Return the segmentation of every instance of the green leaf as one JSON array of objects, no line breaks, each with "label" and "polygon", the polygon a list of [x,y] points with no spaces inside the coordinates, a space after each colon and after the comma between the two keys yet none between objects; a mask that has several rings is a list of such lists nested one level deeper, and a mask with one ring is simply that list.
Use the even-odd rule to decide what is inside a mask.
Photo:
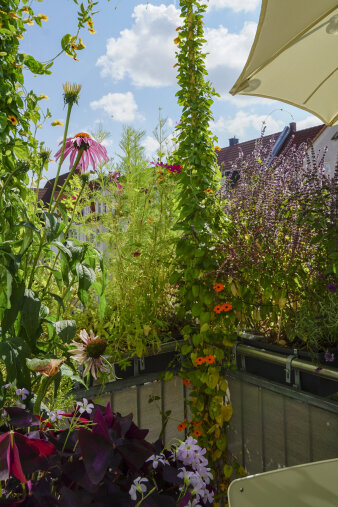
[{"label": "green leaf", "polygon": [[45,66],[41,63],[36,60],[33,56],[29,55],[27,55],[24,61],[25,64],[33,74],[43,74],[45,73],[50,74],[50,72],[49,71],[45,72]]},{"label": "green leaf", "polygon": [[61,42],[61,46],[64,51],[66,51],[68,47],[70,38],[71,38],[71,34],[66,34],[62,37]]},{"label": "green leaf", "polygon": [[76,322],[72,320],[60,320],[62,321],[57,321],[55,324],[55,329],[56,333],[63,341],[64,342],[69,343],[74,337],[76,333]]},{"label": "green leaf", "polygon": [[181,352],[184,356],[185,355],[189,354],[192,350],[192,346],[187,344],[183,344],[181,348]]},{"label": "green leaf", "polygon": [[29,158],[30,155],[29,148],[27,143],[20,139],[16,139],[15,142],[13,149],[14,152],[18,159],[25,159]]},{"label": "green leaf", "polygon": [[0,133],[4,131],[8,125],[8,121],[7,117],[4,114],[0,113]]},{"label": "green leaf", "polygon": [[85,306],[87,304],[88,296],[87,292],[90,287],[95,281],[95,274],[94,270],[90,267],[86,265],[81,263],[76,263],[76,272],[78,276],[79,282],[79,289],[78,294],[81,301]]},{"label": "green leaf", "polygon": [[58,241],[54,241],[50,244],[57,247],[60,251],[61,252],[65,254],[67,258],[71,259],[72,257],[72,253],[70,249],[68,248],[62,243]]},{"label": "green leaf", "polygon": [[60,368],[61,374],[62,376],[66,376],[70,378],[72,380],[76,382],[81,383],[87,390],[87,386],[78,374],[74,373],[72,369],[68,366],[66,364],[62,364]]},{"label": "green leaf", "polygon": [[61,232],[60,227],[61,223],[61,219],[59,215],[55,213],[44,212],[45,222],[46,236],[48,241],[52,241],[57,238],[60,234]]},{"label": "green leaf", "polygon": [[30,390],[30,376],[29,371],[26,365],[26,359],[30,354],[30,350],[25,340],[19,337],[13,337],[0,343],[0,358],[5,363],[7,375],[6,380],[8,382],[16,382],[17,387],[25,387]]},{"label": "green leaf", "polygon": [[40,326],[40,314],[41,302],[39,298],[33,291],[29,289],[25,289],[25,290],[21,312],[21,320],[22,324],[26,331],[27,335],[30,340],[35,340],[36,336],[36,333]]}]

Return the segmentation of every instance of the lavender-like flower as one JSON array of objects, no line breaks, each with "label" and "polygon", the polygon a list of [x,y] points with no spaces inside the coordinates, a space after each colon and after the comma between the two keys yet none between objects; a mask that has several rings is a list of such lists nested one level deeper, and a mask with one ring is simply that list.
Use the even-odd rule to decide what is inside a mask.
[{"label": "lavender-like flower", "polygon": [[48,414],[48,418],[49,418],[51,422],[55,422],[62,419],[64,414],[63,410],[59,409],[55,410],[57,411],[49,411]]},{"label": "lavender-like flower", "polygon": [[169,465],[169,463],[167,459],[162,455],[152,455],[145,461],[148,462],[152,462],[152,465],[154,470],[157,469],[159,464],[165,465]]},{"label": "lavender-like flower", "polygon": [[[84,150],[82,156],[79,162],[79,166],[82,174],[86,172],[90,162],[94,170],[97,163],[98,165],[109,160],[105,147],[90,137],[90,135],[84,132],[80,132],[72,138],[67,138],[63,158],[63,162],[70,153],[70,168],[72,168],[79,149],[83,146]],[[56,160],[60,159],[62,146],[55,155]]]},{"label": "lavender-like flower", "polygon": [[17,389],[16,391],[16,395],[21,397],[22,400],[25,400],[29,394],[29,391],[25,388],[20,388],[22,389]]},{"label": "lavender-like flower", "polygon": [[148,479],[146,478],[137,477],[130,488],[129,492],[131,499],[135,501],[137,498],[137,492],[141,493],[142,497],[147,490],[147,486],[144,483],[148,482]]},{"label": "lavender-like flower", "polygon": [[87,414],[91,414],[93,409],[94,409],[94,404],[87,402],[89,401],[85,398],[84,397],[82,402],[76,402],[76,406],[78,407],[80,414],[83,414],[85,411]]},{"label": "lavender-like flower", "polygon": [[330,351],[326,351],[324,356],[324,360],[327,362],[333,362],[335,359],[335,354],[333,353],[328,352]]}]

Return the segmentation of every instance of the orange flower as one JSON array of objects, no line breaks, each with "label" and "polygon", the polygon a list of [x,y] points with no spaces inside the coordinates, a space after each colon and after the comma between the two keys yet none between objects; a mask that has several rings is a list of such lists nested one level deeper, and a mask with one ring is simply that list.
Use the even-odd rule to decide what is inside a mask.
[{"label": "orange flower", "polygon": [[177,430],[180,431],[181,431],[185,430],[186,426],[186,424],[187,423],[183,422],[181,423],[177,426]]},{"label": "orange flower", "polygon": [[232,304],[228,303],[223,303],[222,306],[222,310],[226,312],[232,310]]},{"label": "orange flower", "polygon": [[215,356],[213,355],[209,355],[205,357],[205,361],[206,363],[211,364],[215,362]]},{"label": "orange flower", "polygon": [[91,28],[87,30],[92,34],[95,34],[96,32],[96,30]]},{"label": "orange flower", "polygon": [[196,429],[193,431],[193,435],[197,437],[201,436],[202,434],[202,430],[200,429]]},{"label": "orange flower", "polygon": [[224,285],[220,283],[216,283],[213,287],[216,292],[219,292],[223,290],[224,289]]},{"label": "orange flower", "polygon": [[23,39],[23,35],[19,34],[15,35],[17,37],[17,39],[22,40]]},{"label": "orange flower", "polygon": [[179,31],[181,28],[181,26],[178,26],[176,29],[176,31]]},{"label": "orange flower", "polygon": [[217,151],[221,151],[221,148],[219,146],[215,146],[215,150]]},{"label": "orange flower", "polygon": [[12,124],[13,125],[17,125],[18,123],[17,119],[14,117],[16,116],[10,115],[9,114],[8,119]]},{"label": "orange flower", "polygon": [[195,360],[195,364],[198,366],[202,365],[205,362],[205,358],[203,357],[197,357]]},{"label": "orange flower", "polygon": [[221,313],[223,309],[222,305],[219,304],[214,307],[214,311],[217,313]]},{"label": "orange flower", "polygon": [[193,422],[193,426],[196,427],[201,426],[203,422],[201,421],[198,422],[194,421]]},{"label": "orange flower", "polygon": [[179,44],[180,39],[178,38],[180,37],[178,37],[174,39],[174,43],[177,44]]},{"label": "orange flower", "polygon": [[188,386],[192,384],[192,381],[186,378],[183,379],[183,384],[186,386]]},{"label": "orange flower", "polygon": [[215,192],[211,189],[209,188],[205,190],[202,192],[209,194]]}]

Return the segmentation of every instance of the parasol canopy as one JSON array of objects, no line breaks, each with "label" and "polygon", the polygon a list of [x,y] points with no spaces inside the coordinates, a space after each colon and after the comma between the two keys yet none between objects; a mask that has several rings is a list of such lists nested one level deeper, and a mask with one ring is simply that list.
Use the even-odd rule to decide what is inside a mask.
[{"label": "parasol canopy", "polygon": [[232,95],[238,94],[251,95],[279,100],[308,111],[318,117],[327,125],[338,125],[338,4],[336,0],[262,0],[261,12],[256,34],[248,59],[240,76],[230,91]]}]

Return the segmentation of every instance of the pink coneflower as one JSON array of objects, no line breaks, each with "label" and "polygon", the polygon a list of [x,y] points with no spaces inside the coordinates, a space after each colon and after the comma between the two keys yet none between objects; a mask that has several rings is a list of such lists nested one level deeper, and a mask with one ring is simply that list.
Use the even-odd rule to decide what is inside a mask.
[{"label": "pink coneflower", "polygon": [[[81,147],[85,147],[81,158],[79,162],[79,166],[82,174],[86,172],[90,162],[94,170],[97,163],[108,162],[109,158],[105,147],[90,137],[90,135],[81,131],[72,138],[67,138],[66,140],[65,149],[63,157],[63,162],[70,153],[70,169],[73,165],[78,151]],[[62,148],[61,147],[55,155],[57,161],[60,157]]]},{"label": "pink coneflower", "polygon": [[102,355],[105,351],[108,343],[103,339],[95,337],[92,329],[89,336],[85,329],[80,331],[79,336],[83,343],[73,341],[70,345],[74,345],[77,349],[71,349],[71,353],[80,364],[86,364],[84,372],[84,376],[90,371],[92,375],[96,379],[99,372],[107,372],[110,370],[103,364]]}]

